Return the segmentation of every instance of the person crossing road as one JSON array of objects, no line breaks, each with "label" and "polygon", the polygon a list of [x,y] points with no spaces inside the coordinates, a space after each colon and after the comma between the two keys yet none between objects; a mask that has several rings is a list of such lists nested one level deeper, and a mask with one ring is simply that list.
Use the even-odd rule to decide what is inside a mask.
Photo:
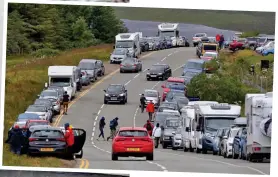
[{"label": "person crossing road", "polygon": [[155,110],[154,103],[152,101],[151,99],[150,104],[149,102],[146,108],[146,112],[147,111],[149,116],[149,120],[152,121],[152,117]]},{"label": "person crossing road", "polygon": [[154,127],[150,121],[148,119],[147,122],[144,126],[144,128],[146,128],[150,136],[152,136],[152,132]]},{"label": "person crossing road", "polygon": [[119,119],[117,116],[116,118],[110,121],[110,135],[111,136],[107,137],[107,142],[110,138],[113,139],[114,138],[116,133],[116,129],[118,125],[118,119]]},{"label": "person crossing road", "polygon": [[140,101],[141,111],[143,114],[145,107],[146,99],[144,95],[145,94],[141,94]]}]

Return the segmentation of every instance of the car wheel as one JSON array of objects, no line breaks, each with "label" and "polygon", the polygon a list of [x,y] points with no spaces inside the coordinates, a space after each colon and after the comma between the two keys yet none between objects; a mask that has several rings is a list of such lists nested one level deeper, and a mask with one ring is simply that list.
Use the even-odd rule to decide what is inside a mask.
[{"label": "car wheel", "polygon": [[153,153],[146,156],[146,160],[151,161],[153,161],[154,157],[153,158],[153,154]]},{"label": "car wheel", "polygon": [[178,148],[177,147],[173,147],[172,145],[172,150],[177,150]]},{"label": "car wheel", "polygon": [[202,151],[198,148],[196,148],[196,153],[200,153]]},{"label": "car wheel", "polygon": [[149,77],[148,79],[147,77],[147,81],[150,81]]},{"label": "car wheel", "polygon": [[213,155],[217,155],[217,151],[213,151]]},{"label": "car wheel", "polygon": [[234,159],[238,159],[239,155],[240,154],[236,154],[234,150],[234,147],[232,150],[232,158]]},{"label": "car wheel", "polygon": [[76,156],[75,154],[76,158],[80,158],[80,160],[83,156],[83,149],[82,149],[80,154],[76,154]]},{"label": "car wheel", "polygon": [[207,154],[207,149],[202,148],[204,149],[202,149],[202,154]]},{"label": "car wheel", "polygon": [[120,73],[123,73],[122,69],[121,71],[120,69]]},{"label": "car wheel", "polygon": [[108,104],[108,101],[106,100],[104,100],[104,104]]},{"label": "car wheel", "polygon": [[118,160],[118,156],[116,154],[112,153],[112,159],[113,161],[117,161]]},{"label": "car wheel", "polygon": [[221,149],[219,149],[218,154],[220,157],[222,154],[222,153]]},{"label": "car wheel", "polygon": [[110,59],[110,64],[114,64],[113,63]]},{"label": "car wheel", "polygon": [[194,150],[191,145],[191,142],[190,144],[190,149],[189,147],[190,152],[194,152]]},{"label": "car wheel", "polygon": [[188,148],[184,145],[183,151],[186,152],[188,152]]}]

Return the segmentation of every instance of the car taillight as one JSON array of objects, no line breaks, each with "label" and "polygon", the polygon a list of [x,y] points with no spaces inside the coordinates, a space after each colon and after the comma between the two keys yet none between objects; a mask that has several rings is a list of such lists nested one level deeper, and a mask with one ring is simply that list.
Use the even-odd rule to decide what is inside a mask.
[{"label": "car taillight", "polygon": [[60,104],[60,103],[59,99],[56,103],[56,104]]},{"label": "car taillight", "polygon": [[58,138],[55,140],[65,142],[65,138]]},{"label": "car taillight", "polygon": [[35,138],[29,138],[29,142],[35,141],[37,139]]},{"label": "car taillight", "polygon": [[125,138],[119,138],[115,139],[116,142],[123,141],[125,141]]},{"label": "car taillight", "polygon": [[[252,147],[253,151],[260,151],[262,149],[259,147]],[[260,146],[260,144],[256,142],[252,142],[254,143],[251,145],[256,146]]]}]

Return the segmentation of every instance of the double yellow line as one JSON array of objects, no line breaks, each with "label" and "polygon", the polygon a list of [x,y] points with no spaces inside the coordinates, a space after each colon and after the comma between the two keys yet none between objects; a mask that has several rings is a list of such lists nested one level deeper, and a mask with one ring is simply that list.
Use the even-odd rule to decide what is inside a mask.
[{"label": "double yellow line", "polygon": [[88,169],[89,165],[89,161],[85,159],[81,159],[80,162],[81,160],[79,167],[79,168],[84,169]]}]

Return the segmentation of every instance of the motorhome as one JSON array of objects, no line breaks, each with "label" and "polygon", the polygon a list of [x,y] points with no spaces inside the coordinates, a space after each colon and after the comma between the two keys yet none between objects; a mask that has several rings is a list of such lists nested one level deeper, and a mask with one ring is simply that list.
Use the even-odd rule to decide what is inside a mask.
[{"label": "motorhome", "polygon": [[49,82],[48,84],[46,82],[46,85],[53,86],[63,87],[64,91],[68,91],[67,92],[70,97],[70,100],[73,99],[76,94],[77,90],[77,86],[78,78],[80,78],[80,75],[78,75],[78,68],[75,66],[49,66],[48,71]]},{"label": "motorhome", "polygon": [[268,92],[263,96],[259,95],[250,97],[245,100],[246,109],[245,110],[245,114],[247,118],[247,155],[247,159],[250,161],[263,161],[264,158],[270,159],[271,149],[271,139],[272,117],[272,92]]},{"label": "motorhome", "polygon": [[196,147],[196,152],[199,153],[201,152],[205,154],[209,151],[213,151],[214,142],[214,138],[216,133],[219,128],[227,127],[231,126],[234,122],[234,120],[240,116],[241,111],[241,107],[238,105],[234,105],[226,103],[217,103],[219,104],[207,105],[195,105],[196,118],[195,120],[196,126],[194,132]]},{"label": "motorhome", "polygon": [[117,35],[116,34],[115,45],[114,49],[115,48],[127,48],[129,50],[129,54],[134,57],[137,58],[138,58],[141,53],[140,40],[140,33],[136,32],[137,33],[121,33]]},{"label": "motorhome", "polygon": [[91,82],[92,82],[96,81],[98,76],[97,73],[97,60],[93,59],[82,59],[79,63],[78,67],[81,69],[81,72],[86,71],[88,74],[88,76]]},{"label": "motorhome", "polygon": [[177,23],[163,23],[158,25],[158,36],[161,38],[170,37],[172,41],[172,46],[175,47],[182,46],[182,44],[180,40],[179,39],[179,24]]},{"label": "motorhome", "polygon": [[182,136],[182,145],[183,149],[185,152],[189,150],[191,151],[189,152],[193,152],[196,147],[194,132],[196,124],[195,122],[196,116],[195,109],[194,105],[213,105],[219,103],[215,101],[192,101],[186,106],[185,106],[181,109],[182,123],[182,128],[181,132]]}]

